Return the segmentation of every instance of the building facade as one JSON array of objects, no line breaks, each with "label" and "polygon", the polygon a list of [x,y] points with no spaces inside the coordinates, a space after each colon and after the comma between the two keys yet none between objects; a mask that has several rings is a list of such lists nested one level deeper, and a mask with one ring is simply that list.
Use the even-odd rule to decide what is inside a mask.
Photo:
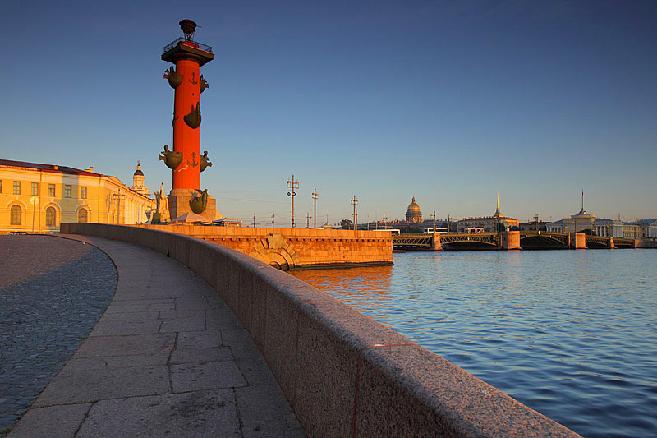
[{"label": "building facade", "polygon": [[495,212],[492,216],[471,218],[466,218],[462,219],[457,222],[457,232],[462,233],[495,232],[513,229],[519,229],[519,220],[516,218],[509,217],[501,213],[500,208],[500,198],[498,193],[497,202],[497,206]]},{"label": "building facade", "polygon": [[147,214],[154,208],[154,201],[145,192],[139,193],[126,186],[116,177],[94,172],[93,167],[83,170],[59,165],[30,163],[10,160],[0,159],[0,232],[47,232],[58,231],[61,222],[91,222],[129,224],[145,223],[148,218]]},{"label": "building facade", "polygon": [[610,219],[596,219],[593,230],[594,230],[595,235],[602,237],[611,237],[620,238],[624,237],[623,232],[623,225],[622,221],[618,220]]}]

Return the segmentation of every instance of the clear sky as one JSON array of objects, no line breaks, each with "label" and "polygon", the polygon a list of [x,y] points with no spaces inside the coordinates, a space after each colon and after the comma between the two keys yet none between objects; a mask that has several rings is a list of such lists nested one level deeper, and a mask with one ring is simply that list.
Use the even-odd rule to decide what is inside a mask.
[{"label": "clear sky", "polygon": [[207,149],[215,165],[202,175],[202,187],[217,197],[219,210],[231,218],[255,215],[263,226],[274,211],[280,224],[290,219],[285,180],[293,173],[300,177],[297,221],[304,224],[314,186],[319,191],[318,216],[329,214],[332,222],[351,215],[350,197],[359,196],[359,219],[401,218],[413,194],[427,217],[435,208],[439,217],[493,214],[497,192],[501,192],[503,212],[525,220],[536,213],[554,220],[579,210],[579,192],[584,187],[587,208],[602,217],[657,217],[657,1],[308,1],[56,1],[2,0],[0,91],[0,158],[86,167],[93,164],[97,170],[130,182],[136,161],[141,159],[148,184],[154,190],[162,180],[170,189],[170,172],[157,158],[163,144],[170,144],[173,92],[161,75],[168,65],[160,60],[162,47],[180,35],[178,20],[191,17],[200,25],[195,39],[213,46],[217,58],[202,71],[211,86],[202,96],[202,149]]}]

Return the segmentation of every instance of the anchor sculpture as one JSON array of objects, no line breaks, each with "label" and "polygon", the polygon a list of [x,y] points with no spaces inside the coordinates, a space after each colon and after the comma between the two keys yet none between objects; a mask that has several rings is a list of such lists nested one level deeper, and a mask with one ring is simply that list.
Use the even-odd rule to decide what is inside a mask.
[{"label": "anchor sculpture", "polygon": [[173,151],[169,150],[169,146],[164,144],[163,150],[159,155],[159,159],[165,162],[166,166],[173,170],[179,166],[182,161],[183,157],[181,152]]}]

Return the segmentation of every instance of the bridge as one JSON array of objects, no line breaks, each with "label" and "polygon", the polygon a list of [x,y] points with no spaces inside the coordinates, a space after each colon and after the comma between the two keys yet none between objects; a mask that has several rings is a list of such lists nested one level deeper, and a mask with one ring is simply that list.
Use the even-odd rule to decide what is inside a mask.
[{"label": "bridge", "polygon": [[632,248],[638,247],[638,241],[632,239],[592,236],[581,233],[566,233],[523,231],[511,231],[499,233],[465,233],[423,234],[413,233],[393,235],[393,249],[398,250],[430,250],[434,251],[447,250],[509,250],[513,249],[536,250],[581,249],[599,249]]}]

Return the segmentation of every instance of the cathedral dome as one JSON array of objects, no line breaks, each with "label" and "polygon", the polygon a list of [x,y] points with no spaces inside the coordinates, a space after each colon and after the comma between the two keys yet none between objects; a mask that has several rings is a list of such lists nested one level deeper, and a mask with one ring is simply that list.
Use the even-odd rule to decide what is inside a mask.
[{"label": "cathedral dome", "polygon": [[422,222],[422,215],[420,206],[417,203],[414,196],[413,196],[410,204],[408,205],[406,213],[406,222],[418,223]]}]

